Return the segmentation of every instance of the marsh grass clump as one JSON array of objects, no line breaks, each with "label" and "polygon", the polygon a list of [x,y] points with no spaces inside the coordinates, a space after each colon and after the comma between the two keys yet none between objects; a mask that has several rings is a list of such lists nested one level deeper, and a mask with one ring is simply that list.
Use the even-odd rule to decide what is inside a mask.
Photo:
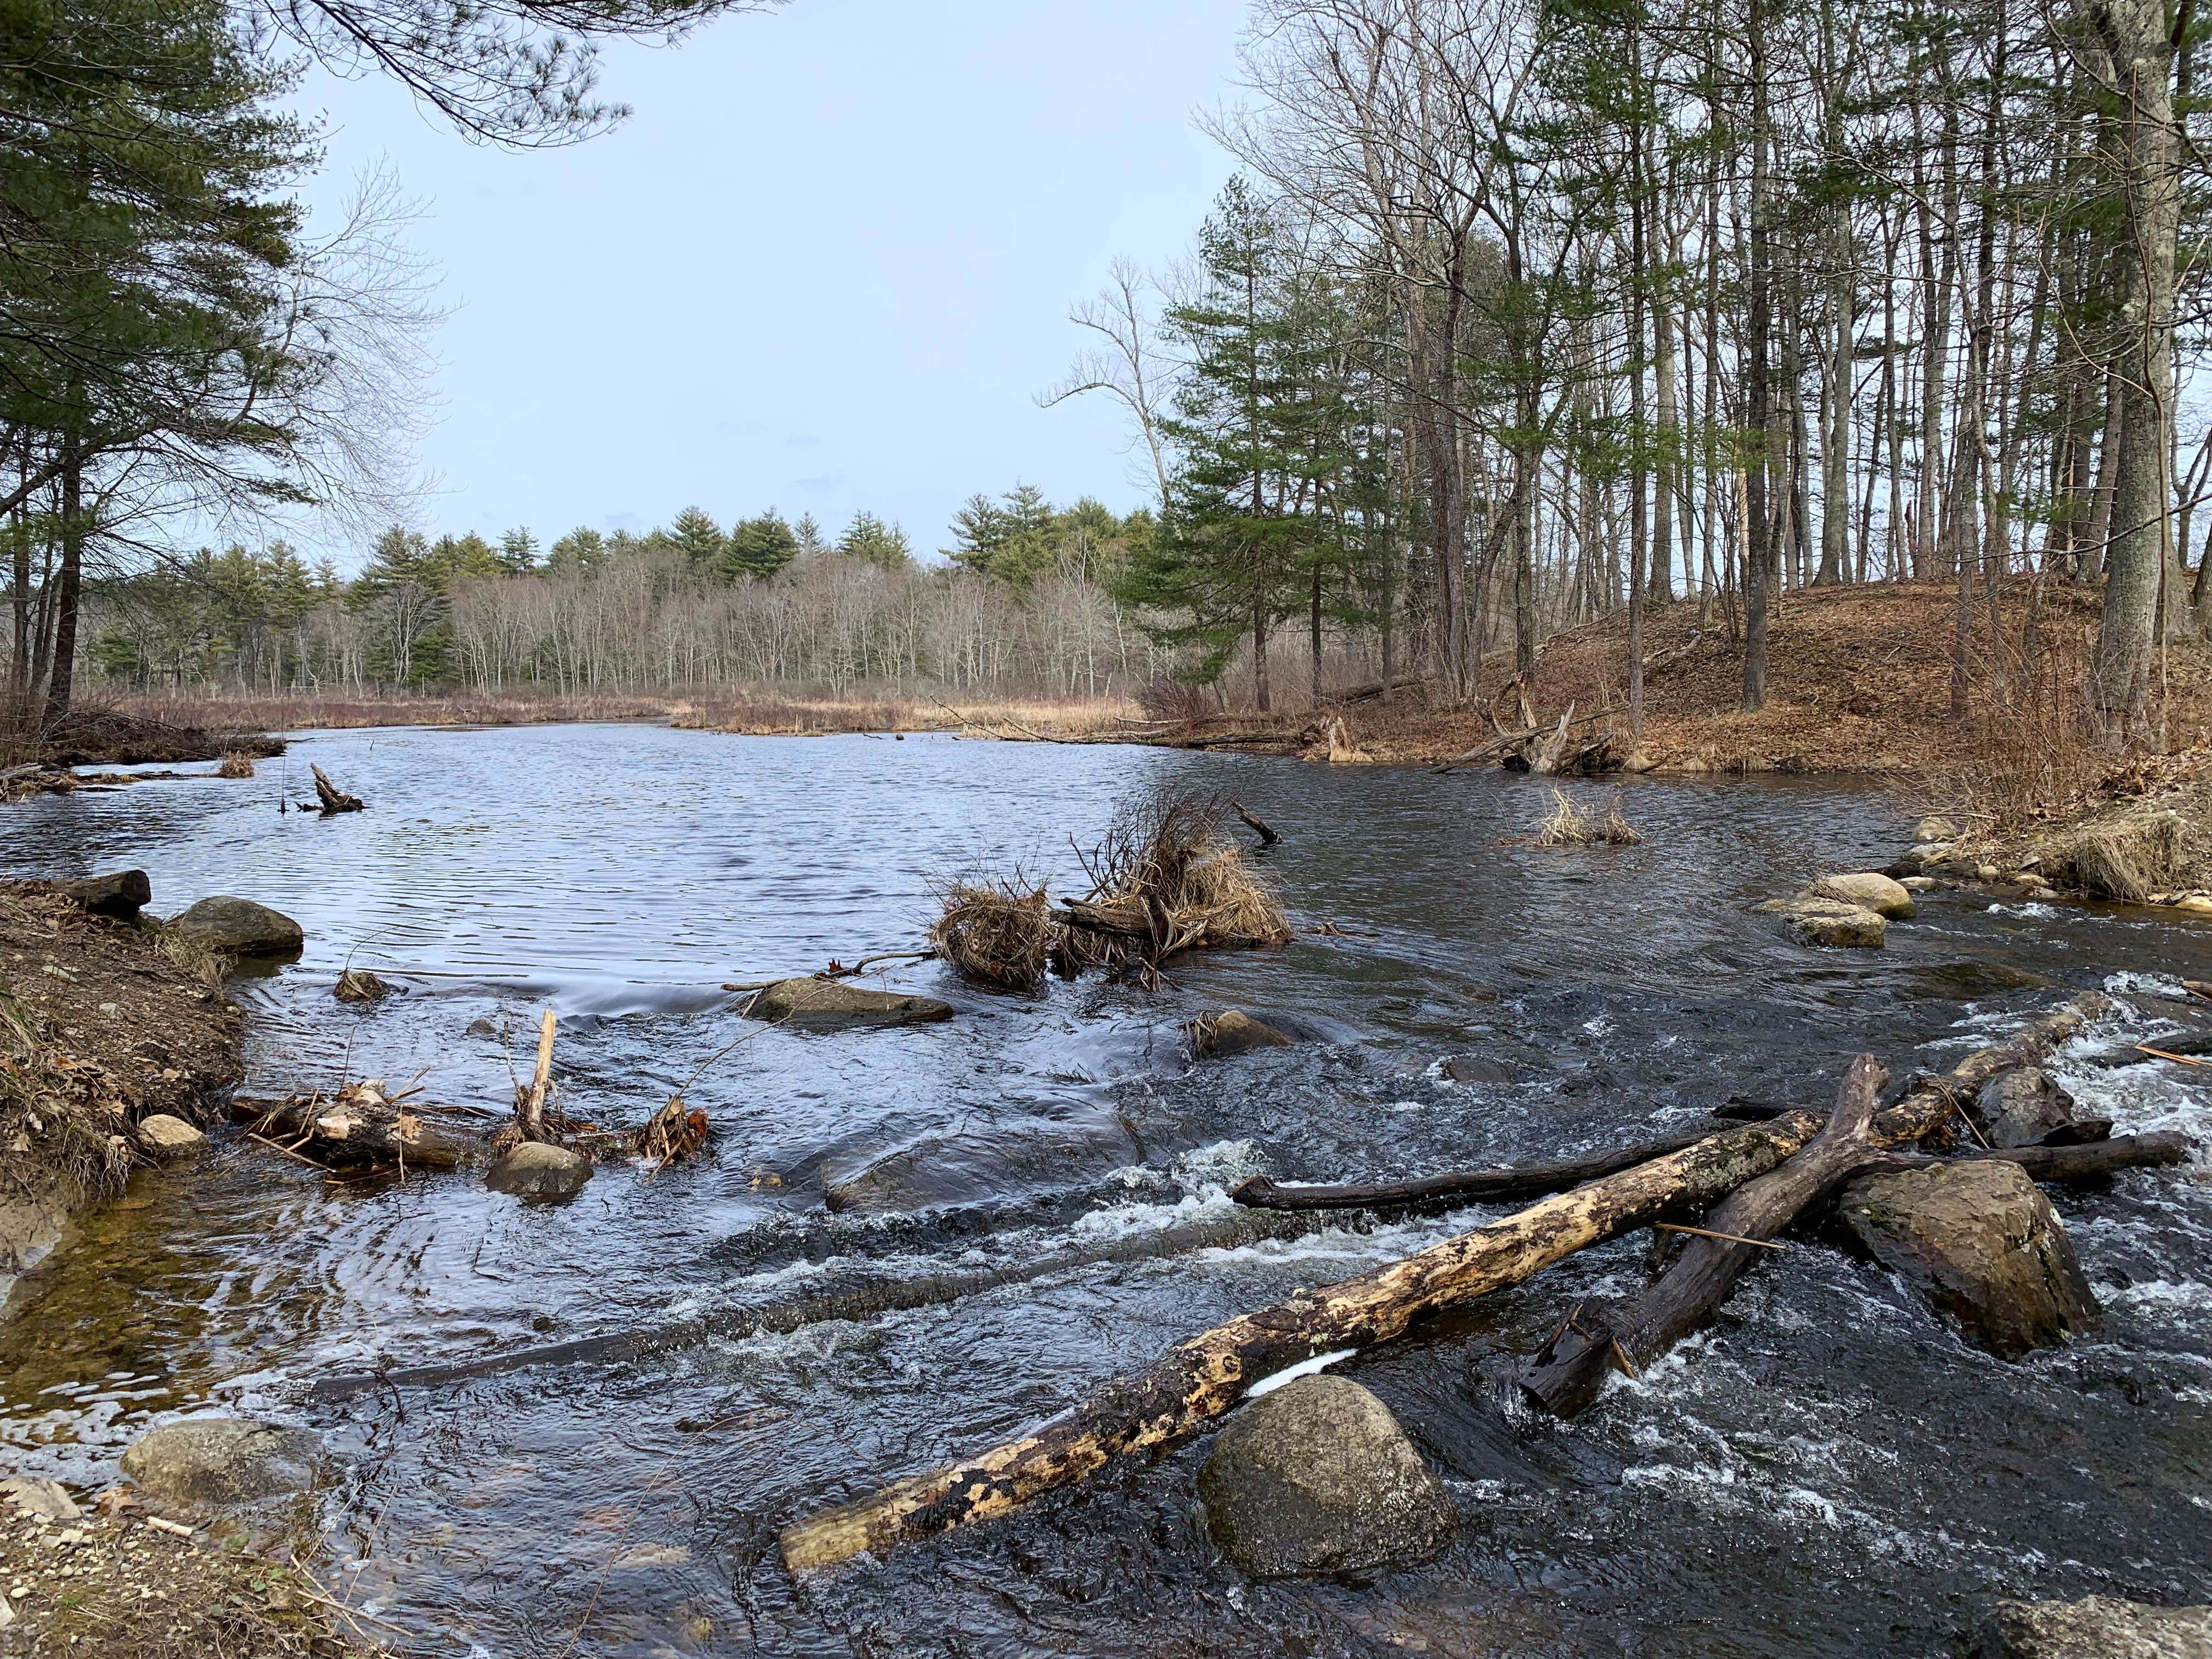
[{"label": "marsh grass clump", "polygon": [[1562,790],[1553,788],[1554,809],[1540,826],[1534,843],[1547,848],[1595,845],[1633,845],[1644,839],[1626,818],[1617,791],[1602,816],[1578,806]]},{"label": "marsh grass clump", "polygon": [[173,927],[166,923],[149,920],[143,924],[157,954],[207,987],[220,989],[229,969],[230,961],[199,936]]},{"label": "marsh grass clump", "polygon": [[2093,822],[2059,842],[2047,855],[2063,883],[2098,897],[2139,902],[2174,882],[2182,852],[2180,819],[2170,811]]},{"label": "marsh grass clump", "polygon": [[1250,948],[1285,944],[1291,934],[1279,895],[1268,877],[1249,863],[1222,827],[1231,809],[1224,798],[1182,787],[1167,787],[1142,795],[1118,813],[1099,845],[1081,857],[1092,887],[1082,898],[1065,901],[1055,941],[1054,963],[1068,975],[1095,967],[1115,972],[1134,971],[1148,982],[1164,959],[1188,948]]},{"label": "marsh grass clump", "polygon": [[252,779],[256,775],[255,757],[241,750],[232,750],[222,755],[217,770],[217,777],[232,780]]},{"label": "marsh grass clump", "polygon": [[946,883],[939,890],[942,910],[928,937],[936,949],[961,972],[982,982],[1015,989],[1031,989],[1043,982],[1052,951],[1054,927],[1044,887],[1027,881],[1018,870],[1011,877],[969,878]]}]

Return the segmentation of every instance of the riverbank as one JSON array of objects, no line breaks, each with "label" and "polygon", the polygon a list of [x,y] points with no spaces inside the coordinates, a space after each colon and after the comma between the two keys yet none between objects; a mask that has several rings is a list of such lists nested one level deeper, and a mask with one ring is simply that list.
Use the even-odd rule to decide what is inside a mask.
[{"label": "riverbank", "polygon": [[138,694],[120,699],[120,706],[137,717],[172,723],[272,731],[333,730],[404,726],[467,727],[664,720],[679,728],[743,735],[822,735],[864,732],[957,732],[1018,738],[1042,732],[1056,736],[1091,735],[1142,720],[1139,709],[1123,699],[999,699],[857,693],[842,696],[744,690],[652,693],[555,693],[516,690],[401,694],[367,696],[299,692],[275,696],[172,697]]},{"label": "riverbank", "polygon": [[206,1120],[213,1100],[243,1075],[243,1018],[222,993],[221,962],[190,941],[157,927],[96,913],[43,880],[0,883],[0,1038],[8,1064],[0,1072],[0,1307],[21,1273],[35,1269],[76,1206],[117,1193],[133,1166],[154,1161],[137,1126],[160,1114],[192,1123]]}]

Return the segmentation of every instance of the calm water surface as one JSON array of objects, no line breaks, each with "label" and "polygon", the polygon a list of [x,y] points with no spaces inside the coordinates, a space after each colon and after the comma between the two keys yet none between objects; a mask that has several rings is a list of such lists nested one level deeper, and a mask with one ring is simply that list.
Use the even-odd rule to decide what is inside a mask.
[{"label": "calm water surface", "polygon": [[[312,1424],[348,1461],[330,1516],[348,1595],[418,1635],[413,1651],[489,1656],[775,1654],[1943,1655],[1999,1594],[2212,1601],[2212,1190],[2196,1170],[2130,1173],[2105,1191],[2056,1196],[2108,1316],[2100,1337],[2008,1367],[1963,1346],[1887,1277],[1818,1247],[1795,1249],[1749,1277],[1717,1325],[1570,1426],[1527,1418],[1500,1384],[1577,1298],[1640,1282],[1642,1237],[1595,1250],[1345,1367],[1388,1401],[1449,1482],[1464,1526],[1435,1563],[1368,1582],[1249,1585],[1211,1555],[1192,1485],[1203,1441],[987,1526],[794,1585],[773,1553],[790,1518],[1017,1432],[1206,1325],[1431,1243],[1493,1212],[1073,1271],[960,1301],[613,1364],[566,1365],[317,1404],[319,1376],[471,1357],[799,1295],[849,1278],[1008,1263],[1228,1212],[1223,1188],[1254,1171],[1310,1181],[1397,1176],[1593,1147],[1684,1126],[1731,1097],[1824,1105],[1850,1054],[1871,1047],[1897,1075],[1936,1067],[2078,986],[2118,990],[2130,1012],[2062,1059],[2061,1076],[2120,1129],[2212,1130],[2205,1097],[2170,1067],[2113,1064],[2146,1034],[2196,1029],[2172,979],[2212,975],[2212,931],[2137,911],[1938,895],[1878,953],[1820,952],[1787,943],[1747,908],[1821,871],[1887,862],[1908,819],[1881,793],[1826,781],[1737,780],[1630,786],[1641,847],[1556,852],[1510,844],[1549,805],[1530,781],[1115,749],[871,738],[736,739],[634,726],[313,735],[249,784],[196,780],[32,802],[0,820],[0,868],[57,876],[143,865],[163,911],[221,891],[271,902],[308,929],[301,963],[234,990],[253,1013],[253,1091],[379,1075],[441,1102],[503,1110],[544,1006],[562,1013],[558,1085],[572,1115],[628,1126],[682,1087],[718,1132],[707,1161],[657,1173],[611,1165],[567,1206],[523,1206],[459,1175],[346,1188],[232,1138],[200,1174],[144,1176],[26,1289],[0,1339],[0,1457],[88,1483],[152,1420],[211,1406]],[[1085,981],[1031,998],[980,992],[924,963],[890,982],[951,999],[961,1017],[929,1029],[811,1036],[740,1024],[721,986],[912,945],[931,913],[930,878],[1012,858],[1060,879],[1124,797],[1167,779],[1232,792],[1288,836],[1268,859],[1296,920],[1360,930],[1182,964],[1157,994]],[[1315,1043],[1193,1068],[1178,1029],[1196,1011],[1231,1003],[1303,1022]],[[331,821],[276,812],[313,759],[373,805]],[[409,994],[359,1016],[328,994],[345,964],[371,967]],[[1445,1080],[1452,1055],[1486,1060],[1482,1082]]]}]

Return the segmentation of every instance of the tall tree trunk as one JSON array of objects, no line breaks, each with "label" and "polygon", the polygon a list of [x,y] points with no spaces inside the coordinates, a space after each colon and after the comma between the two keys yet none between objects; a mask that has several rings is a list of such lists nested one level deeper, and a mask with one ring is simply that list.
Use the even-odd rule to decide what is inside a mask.
[{"label": "tall tree trunk", "polygon": [[1748,0],[1747,40],[1753,111],[1747,346],[1748,380],[1746,423],[1753,452],[1746,462],[1747,540],[1742,577],[1747,605],[1741,706],[1747,713],[1762,709],[1765,702],[1768,619],[1768,563],[1774,550],[1767,490],[1771,430],[1769,341],[1771,278],[1769,228],[1771,126],[1765,0]]},{"label": "tall tree trunk", "polygon": [[2146,719],[2156,617],[2171,530],[2170,441],[2174,392],[2172,358],[2177,248],[2181,206],[2171,95],[2173,53],[2163,0],[2093,0],[2092,18],[2108,52],[2124,113],[2123,185],[2126,204],[2126,298],[2113,371],[2122,405],[2119,455],[2113,483],[2104,600],[2090,679],[2093,705],[2117,740]]},{"label": "tall tree trunk", "polygon": [[74,433],[64,439],[69,448],[60,476],[61,514],[61,562],[55,611],[53,649],[44,721],[50,727],[67,714],[71,702],[81,599],[82,554],[85,528],[82,517],[82,460]]}]

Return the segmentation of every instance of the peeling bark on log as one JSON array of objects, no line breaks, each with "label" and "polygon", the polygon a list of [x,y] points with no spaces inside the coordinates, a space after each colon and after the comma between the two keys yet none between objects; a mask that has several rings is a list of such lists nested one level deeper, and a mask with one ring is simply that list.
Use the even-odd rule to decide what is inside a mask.
[{"label": "peeling bark on log", "polygon": [[876,1494],[795,1522],[781,1537],[783,1560],[793,1571],[816,1568],[1006,1513],[1036,1495],[1082,1480],[1118,1454],[1170,1443],[1233,1407],[1253,1381],[1321,1352],[1369,1346],[1400,1334],[1418,1316],[1519,1282],[1573,1252],[1680,1210],[1708,1205],[1797,1152],[1820,1127],[1810,1115],[1795,1114],[1770,1124],[1743,1127],[1535,1205],[1346,1282],[1292,1297],[1194,1337],[1141,1370],[1109,1381],[1085,1402],[1029,1434],[963,1462],[900,1481]]},{"label": "peeling bark on log", "polygon": [[276,1102],[234,1099],[231,1115],[254,1134],[289,1155],[330,1168],[391,1167],[455,1168],[469,1153],[472,1146],[424,1122],[416,1110],[386,1098],[374,1081],[350,1085],[333,1097],[314,1093]]},{"label": "peeling bark on log", "polygon": [[1442,1208],[1461,1204],[1510,1198],[1529,1198],[1566,1190],[1697,1144],[1717,1131],[1710,1126],[1649,1141],[1570,1159],[1451,1173],[1397,1183],[1280,1186],[1265,1176],[1249,1178],[1231,1190],[1230,1196],[1241,1206],[1278,1211],[1344,1210],[1373,1208]]},{"label": "peeling bark on log", "polygon": [[1812,1144],[1773,1170],[1739,1188],[1707,1213],[1705,1234],[1686,1236],[1684,1248],[1663,1274],[1625,1308],[1578,1310],[1541,1350],[1521,1389],[1531,1401],[1560,1417],[1576,1415],[1595,1400],[1613,1367],[1641,1368],[1705,1322],[1761,1251],[1755,1241],[1767,1241],[1861,1170],[1875,1150],[1871,1136],[1875,1108],[1888,1075],[1871,1054],[1861,1054],[1848,1069],[1829,1121]]}]

